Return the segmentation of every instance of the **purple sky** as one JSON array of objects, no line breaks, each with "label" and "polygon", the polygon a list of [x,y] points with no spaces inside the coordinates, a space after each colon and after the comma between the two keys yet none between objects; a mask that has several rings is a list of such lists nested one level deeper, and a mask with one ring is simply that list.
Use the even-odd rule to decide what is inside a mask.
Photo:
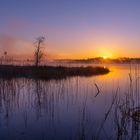
[{"label": "purple sky", "polygon": [[115,57],[125,56],[134,57],[140,57],[140,7],[140,0],[18,0],[1,0],[0,5],[0,55],[2,55],[4,51],[8,51],[11,55],[15,54],[32,55],[34,48],[33,43],[36,37],[42,35],[46,37],[45,45],[47,55],[52,58],[84,58],[100,56]]}]

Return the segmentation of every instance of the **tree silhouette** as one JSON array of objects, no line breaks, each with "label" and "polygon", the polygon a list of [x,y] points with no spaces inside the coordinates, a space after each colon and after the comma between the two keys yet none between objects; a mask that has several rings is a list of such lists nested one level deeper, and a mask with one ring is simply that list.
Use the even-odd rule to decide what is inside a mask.
[{"label": "tree silhouette", "polygon": [[42,47],[43,49],[42,45],[45,39],[45,37],[41,36],[37,38],[35,43],[35,47],[36,47],[34,55],[35,59],[35,65],[36,67],[40,64],[41,60],[43,57],[43,52]]}]

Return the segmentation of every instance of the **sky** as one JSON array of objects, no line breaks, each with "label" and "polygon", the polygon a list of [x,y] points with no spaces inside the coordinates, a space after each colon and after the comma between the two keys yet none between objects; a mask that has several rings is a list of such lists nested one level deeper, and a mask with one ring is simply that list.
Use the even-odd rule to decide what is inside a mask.
[{"label": "sky", "polygon": [[140,57],[140,1],[138,0],[0,0],[0,55],[3,55],[3,51],[7,51],[9,55],[32,56],[34,52],[34,45],[35,39],[39,36],[45,36],[44,51],[46,57],[53,59],[59,58],[68,59],[93,58],[91,57],[105,56],[113,58],[120,57]]}]

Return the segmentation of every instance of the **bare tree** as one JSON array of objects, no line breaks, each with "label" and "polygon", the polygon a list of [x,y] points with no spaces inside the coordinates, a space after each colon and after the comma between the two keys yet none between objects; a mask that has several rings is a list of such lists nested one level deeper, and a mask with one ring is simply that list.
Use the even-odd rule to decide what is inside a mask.
[{"label": "bare tree", "polygon": [[43,49],[42,45],[45,39],[45,37],[41,36],[37,38],[35,43],[35,47],[36,47],[34,55],[35,59],[35,66],[38,66],[41,61],[41,60],[43,57],[43,52],[42,47]]}]

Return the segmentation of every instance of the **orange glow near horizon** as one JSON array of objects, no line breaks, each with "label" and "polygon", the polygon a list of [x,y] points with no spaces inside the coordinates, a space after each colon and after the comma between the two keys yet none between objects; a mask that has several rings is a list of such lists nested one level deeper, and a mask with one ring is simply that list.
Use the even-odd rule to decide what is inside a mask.
[{"label": "orange glow near horizon", "polygon": [[[102,37],[95,38],[95,40],[90,39],[88,40],[81,40],[81,39],[77,41],[68,40],[63,42],[50,42],[46,40],[46,46],[44,46],[44,50],[43,50],[45,54],[47,59],[85,59],[90,58],[101,57],[105,59],[110,58],[129,57],[134,57],[132,58],[140,57],[139,52],[140,52],[140,48],[137,47],[137,49],[131,49],[130,47],[135,45],[126,40],[125,42],[121,42],[121,39],[116,39],[120,37],[110,37],[111,35],[107,37],[104,36]],[[21,56],[25,58],[33,57],[34,51],[34,46],[33,42],[28,40],[16,39],[5,36],[2,38],[0,38],[0,46],[1,52],[0,54],[2,57],[3,53],[3,52],[7,51],[9,56]],[[139,43],[136,43],[135,46],[139,46]],[[79,46],[77,47],[73,47],[72,49],[72,46]],[[129,46],[129,48],[126,47]]]}]

